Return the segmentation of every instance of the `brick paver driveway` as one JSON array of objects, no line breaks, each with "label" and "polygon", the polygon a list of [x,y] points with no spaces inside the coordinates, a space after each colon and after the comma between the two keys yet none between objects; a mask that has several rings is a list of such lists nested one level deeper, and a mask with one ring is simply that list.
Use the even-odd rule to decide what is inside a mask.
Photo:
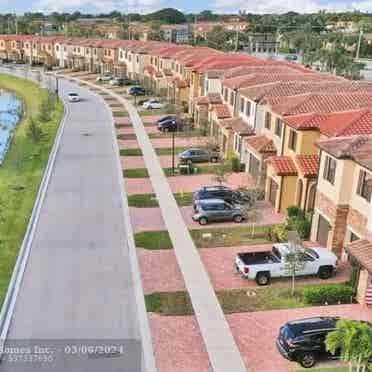
[{"label": "brick paver driveway", "polygon": [[143,289],[145,294],[156,292],[179,291],[185,290],[185,286],[182,274],[180,271],[173,249],[148,250],[146,249],[137,248],[138,255],[141,272]]},{"label": "brick paver driveway", "polygon": [[317,316],[338,316],[353,319],[364,320],[372,322],[372,311],[357,304],[351,305],[340,305],[282,310],[242,313],[227,315],[227,319],[239,348],[247,366],[251,372],[287,372],[296,370],[299,365],[288,361],[282,357],[276,349],[275,342],[280,327],[288,321],[303,318]]},{"label": "brick paver driveway", "polygon": [[[267,202],[263,201],[261,202],[257,202],[256,210],[259,211],[259,215],[257,215],[257,219],[254,221],[255,225],[268,225],[280,223],[284,222],[285,216],[279,213],[275,213],[272,206]],[[252,223],[250,219],[245,220],[240,224],[233,222],[211,222],[206,225],[202,226],[197,222],[192,219],[193,212],[193,208],[191,207],[183,207],[181,208],[183,216],[188,227],[192,229],[201,229],[219,227],[230,227],[242,225],[249,225]]]},{"label": "brick paver driveway", "polygon": [[[184,176],[176,176],[168,177],[168,181],[172,190],[174,193],[183,192],[193,192],[202,186],[215,185],[216,183],[213,179],[213,175],[201,174],[202,175]],[[149,178],[132,179],[128,178],[125,181],[127,185],[127,191],[128,195],[147,193],[154,193]],[[228,181],[225,185],[235,189],[241,187],[252,187],[253,183],[246,172],[239,173],[233,173],[228,179]]]},{"label": "brick paver driveway", "polygon": [[[159,230],[165,230],[165,227],[160,208],[137,208],[131,207],[130,211],[133,227],[136,232],[142,231]],[[183,217],[188,228],[193,229],[201,229],[225,227],[233,227],[241,225],[250,225],[251,223],[249,219],[239,224],[232,222],[226,222],[210,223],[203,226],[192,220],[193,210],[192,206],[185,207],[180,207]],[[266,202],[259,202],[257,207],[260,211],[260,218],[255,223],[255,225],[269,225],[284,222],[284,216],[280,214],[274,213],[273,208]]]},{"label": "brick paver driveway", "polygon": [[[121,158],[121,162],[123,169],[145,168],[145,164],[143,158],[144,157],[138,156],[122,156]],[[168,168],[172,166],[172,156],[168,155],[163,155],[158,157],[161,164],[163,168]]]},{"label": "brick paver driveway", "polygon": [[[271,244],[263,244],[261,245],[255,245],[236,247],[228,247],[208,248],[200,249],[199,252],[215,289],[253,288],[257,288],[257,285],[254,280],[248,280],[237,274],[234,267],[235,257],[237,253],[246,252],[252,252],[266,250],[270,250],[272,246]],[[298,284],[316,284],[337,283],[346,282],[350,276],[349,264],[342,264],[335,276],[325,281],[314,276],[298,278],[297,281]],[[274,279],[271,284],[275,286],[280,285],[289,285],[289,280],[285,278],[283,279]]]},{"label": "brick paver driveway", "polygon": [[[204,186],[216,185],[216,181],[214,181],[214,176],[211,174],[199,174],[201,175],[196,175],[176,176],[168,177],[168,181],[173,192],[193,192],[200,188]],[[234,173],[229,176],[226,184],[225,185],[234,189],[241,187],[249,188],[254,187],[254,183],[251,179],[248,174],[244,172]]]},{"label": "brick paver driveway", "polygon": [[[200,146],[206,143],[206,139],[202,137],[183,137],[181,138],[177,138],[175,146],[180,147],[185,147]],[[164,138],[151,138],[151,142],[154,148],[172,148],[172,141],[170,137]],[[118,140],[119,147],[122,149],[129,148],[138,148],[139,146],[137,140]],[[121,110],[116,110],[119,111]]]},{"label": "brick paver driveway", "polygon": [[212,370],[209,361],[195,316],[162,316],[155,314],[150,314],[150,324],[158,372],[211,372]]}]

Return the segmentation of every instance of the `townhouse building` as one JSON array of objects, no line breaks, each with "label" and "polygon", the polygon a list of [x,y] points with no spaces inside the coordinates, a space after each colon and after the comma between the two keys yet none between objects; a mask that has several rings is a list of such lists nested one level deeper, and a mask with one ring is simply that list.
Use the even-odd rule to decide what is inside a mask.
[{"label": "townhouse building", "polygon": [[[341,137],[322,140],[317,143],[320,150],[320,163],[317,184],[317,193],[312,226],[311,239],[331,249],[343,260],[348,259],[352,262],[356,270],[354,274],[357,284],[357,298],[360,303],[368,302],[372,306],[372,298],[368,295],[372,289],[372,207],[371,203],[372,183],[372,136],[364,134],[347,137]],[[367,127],[372,128],[372,114],[369,109],[355,115],[351,126],[365,132]]]}]

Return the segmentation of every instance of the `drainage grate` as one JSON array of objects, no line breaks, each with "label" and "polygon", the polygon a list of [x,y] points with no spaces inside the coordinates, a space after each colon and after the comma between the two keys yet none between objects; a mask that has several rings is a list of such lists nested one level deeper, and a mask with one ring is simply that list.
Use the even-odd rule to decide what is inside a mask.
[{"label": "drainage grate", "polygon": [[86,136],[87,137],[92,136],[92,134],[88,132],[84,133],[82,133],[82,136]]}]

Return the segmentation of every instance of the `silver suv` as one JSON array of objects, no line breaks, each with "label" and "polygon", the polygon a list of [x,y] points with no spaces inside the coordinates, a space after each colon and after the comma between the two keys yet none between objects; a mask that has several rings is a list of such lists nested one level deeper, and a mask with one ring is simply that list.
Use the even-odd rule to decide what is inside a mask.
[{"label": "silver suv", "polygon": [[238,205],[231,204],[223,200],[219,199],[206,199],[200,201],[197,205],[196,211],[192,217],[194,221],[198,221],[200,225],[205,225],[210,222],[235,221],[233,222],[240,223],[245,219],[245,215],[244,210],[242,206]]},{"label": "silver suv", "polygon": [[204,148],[191,148],[186,150],[179,154],[179,158],[181,163],[188,163],[207,162],[211,162],[216,163],[219,159],[219,153],[216,151],[212,151],[208,149]]}]

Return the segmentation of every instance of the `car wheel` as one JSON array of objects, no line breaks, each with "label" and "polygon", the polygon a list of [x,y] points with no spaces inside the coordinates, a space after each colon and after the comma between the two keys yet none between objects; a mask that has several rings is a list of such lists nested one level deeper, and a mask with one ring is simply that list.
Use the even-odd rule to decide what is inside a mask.
[{"label": "car wheel", "polygon": [[263,286],[268,285],[270,281],[270,274],[266,272],[258,272],[256,276],[256,282],[258,285]]},{"label": "car wheel", "polygon": [[233,220],[235,221],[233,222],[240,223],[243,221],[243,217],[240,215],[235,215],[237,216],[234,216]]},{"label": "car wheel", "polygon": [[316,362],[316,358],[314,353],[310,352],[306,352],[300,355],[299,362],[303,368],[310,368],[314,366]]},{"label": "car wheel", "polygon": [[211,160],[212,163],[215,163],[219,160],[215,157],[212,157]]},{"label": "car wheel", "polygon": [[332,276],[333,272],[333,269],[331,267],[327,266],[323,267],[320,267],[318,273],[319,278],[324,279],[328,279]]},{"label": "car wheel", "polygon": [[202,226],[207,224],[208,222],[207,218],[205,217],[201,217],[198,222],[199,222],[200,226],[201,224]]}]

